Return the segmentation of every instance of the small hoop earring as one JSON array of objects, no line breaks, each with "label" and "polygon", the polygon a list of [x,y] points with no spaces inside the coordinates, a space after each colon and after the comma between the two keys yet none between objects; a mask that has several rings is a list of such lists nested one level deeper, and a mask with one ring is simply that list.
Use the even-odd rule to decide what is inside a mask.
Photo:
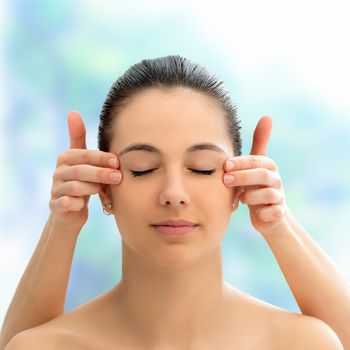
[{"label": "small hoop earring", "polygon": [[108,211],[109,210],[113,207],[112,206],[109,202],[108,206],[108,210],[107,210],[105,206],[103,206],[103,210],[104,214],[109,215],[113,214],[109,212]]}]

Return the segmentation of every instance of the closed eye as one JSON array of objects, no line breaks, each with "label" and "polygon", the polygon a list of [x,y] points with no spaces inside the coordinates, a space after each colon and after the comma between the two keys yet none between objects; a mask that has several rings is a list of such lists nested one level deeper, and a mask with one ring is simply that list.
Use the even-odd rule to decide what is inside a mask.
[{"label": "closed eye", "polygon": [[[190,169],[193,173],[203,175],[212,175],[216,170],[217,169],[209,170],[200,170]],[[151,170],[141,171],[135,171],[131,170],[132,176],[135,177],[142,176],[148,173],[150,173],[157,169],[149,169]]]}]

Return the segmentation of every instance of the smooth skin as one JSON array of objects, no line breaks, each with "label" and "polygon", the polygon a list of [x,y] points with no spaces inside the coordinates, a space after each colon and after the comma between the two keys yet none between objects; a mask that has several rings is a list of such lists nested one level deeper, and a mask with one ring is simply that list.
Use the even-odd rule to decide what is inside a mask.
[{"label": "smooth skin", "polygon": [[337,334],[345,349],[350,349],[350,283],[325,253],[312,239],[293,215],[287,206],[282,181],[277,166],[274,161],[266,156],[272,125],[271,117],[264,116],[259,121],[254,132],[252,147],[250,154],[232,158],[225,163],[225,176],[230,175],[234,177],[234,182],[225,182],[229,187],[239,189],[241,203],[248,205],[252,225],[264,238],[269,245],[303,314],[321,319],[331,327]]},{"label": "smooth skin", "polygon": [[[256,300],[226,286],[227,303],[223,304],[230,312],[225,314],[223,313],[219,315],[222,316],[226,323],[237,326],[237,321],[230,315],[235,313],[242,315],[244,314],[243,310],[247,310],[247,322],[245,325],[244,318],[240,320],[239,327],[230,329],[230,334],[235,336],[236,341],[239,341],[238,333],[234,333],[234,329],[239,330],[239,333],[246,337],[254,331],[260,341],[269,339],[269,346],[266,348],[272,348],[272,340],[273,338],[277,349],[281,346],[281,341],[291,340],[287,343],[293,344],[292,340],[293,338],[295,343],[302,333],[302,329],[304,329],[304,333],[312,335],[313,343],[318,346],[313,348],[321,349],[322,347],[314,340],[322,340],[322,344],[328,344],[327,349],[335,349],[339,348],[339,340],[333,331],[326,324],[326,323],[311,317],[300,315],[296,315],[271,306]],[[77,213],[68,213],[72,210],[79,210],[79,206],[80,204],[80,209],[87,204],[87,199],[79,203],[76,201],[62,200],[63,194],[67,194],[69,197],[77,194],[79,192],[74,192],[74,187],[66,185],[64,182],[73,182],[80,178],[81,181],[98,182],[93,180],[92,177],[84,177],[80,171],[65,171],[64,168],[68,164],[72,166],[75,164],[69,156],[63,156],[58,162],[58,166],[64,170],[57,171],[57,176],[56,187],[53,186],[53,199],[49,206],[58,213],[56,224],[57,223],[66,227],[72,228],[72,232],[80,226],[86,219],[86,213],[80,217],[81,220],[77,226],[69,214],[75,214]],[[21,333],[13,339],[9,346],[14,346],[21,343],[25,339],[29,341],[28,337],[31,339],[43,339],[39,336],[42,335],[45,339],[45,334],[49,334],[55,330],[56,334],[60,333],[58,331],[66,326],[71,325],[69,322],[73,322],[76,327],[78,323],[74,323],[74,321],[86,319],[86,316],[94,314],[95,316],[99,311],[103,316],[102,308],[112,301],[111,297],[112,294],[107,293],[79,310],[74,310],[66,315],[63,315],[52,322],[49,322],[41,327],[27,331]],[[301,235],[301,231],[292,233],[286,230],[286,225],[282,223],[290,223],[290,217],[284,216],[278,218],[274,217],[275,213],[281,209],[275,209],[266,211],[263,217],[258,214],[250,208],[251,212],[251,217],[255,218],[253,224],[255,228],[259,227],[259,232],[267,239],[270,246],[272,246],[274,253],[277,248],[281,248],[282,253],[287,250],[291,243],[295,243],[294,240],[297,235]],[[339,274],[333,266],[329,265],[329,260],[323,259],[322,261],[323,255],[318,255],[319,261],[315,261],[313,266],[311,268],[323,266],[326,272],[333,273],[333,278],[335,272],[335,278],[331,281],[339,283],[328,288],[327,292],[337,292],[338,296],[342,297],[341,303],[346,307],[348,302],[348,296],[345,292],[347,287],[344,280],[341,279]],[[255,174],[254,182],[251,178],[247,181],[248,176],[242,176],[240,182],[236,182],[236,186],[240,186],[240,188],[245,188],[245,194],[248,197],[249,190],[251,196],[253,191],[253,186],[257,186],[256,184],[263,185],[275,186],[275,191],[279,193],[280,186],[277,175],[274,173],[268,181],[265,170],[264,181],[259,183],[259,175]],[[343,321],[341,313],[333,312],[336,310],[331,310],[325,314],[336,326],[340,326],[339,330],[345,329],[341,324],[337,324],[338,321]],[[261,119],[254,134],[254,140],[259,140],[259,134],[266,135],[266,132],[260,132],[260,130],[269,130],[269,127],[266,127],[266,123],[267,117]],[[275,335],[268,337],[262,332],[257,332],[261,328],[261,324],[266,324],[270,329],[273,321]],[[99,181],[106,181],[104,176],[111,170],[102,169],[98,171]],[[250,203],[263,203],[262,197],[256,198],[245,198],[245,201],[250,201]],[[81,195],[87,195],[88,191],[97,191],[96,187],[89,186],[89,190],[84,186],[84,192],[80,192]],[[84,129],[77,127],[76,129],[72,128],[77,131],[74,136],[84,135],[84,132],[79,132]],[[303,251],[306,256],[305,252],[308,247],[305,245],[302,251],[299,247],[298,255],[298,259],[303,260],[299,253]],[[278,259],[279,264],[283,266],[283,258],[286,262],[286,266],[288,266],[288,259],[285,257],[280,257],[281,263]],[[108,199],[108,194],[102,190],[101,200]],[[319,249],[313,242],[313,246],[309,246],[310,249],[314,249],[314,252],[319,253]],[[74,120],[78,123],[74,126],[83,125],[80,116]],[[308,281],[312,288],[313,286],[312,276],[308,276]],[[310,254],[304,259],[303,263],[308,263],[307,258],[314,258]],[[310,302],[311,308],[320,306],[316,303]],[[295,257],[296,253],[289,252],[291,257],[291,262]],[[236,192],[235,203],[235,207],[237,207],[238,192]],[[270,161],[263,163],[272,167],[273,163]],[[320,278],[315,277],[315,285],[320,282]],[[276,199],[272,199],[277,206],[282,201],[277,201]],[[233,172],[237,177],[239,167]],[[273,234],[267,230],[268,225],[270,229],[273,228]],[[304,344],[308,344],[306,341],[308,338],[303,336]],[[283,331],[284,327],[288,328],[288,332]],[[294,333],[294,338],[285,337],[288,335],[292,336]],[[253,148],[260,142],[254,141],[255,144]],[[61,200],[57,200],[56,196],[60,196]],[[323,280],[328,275],[321,276]],[[330,295],[329,293],[325,295],[328,299]],[[294,288],[298,287],[299,285],[295,283]],[[66,327],[67,331],[73,327]],[[72,138],[78,141],[79,137]],[[240,307],[242,307],[241,312],[238,312]],[[304,294],[300,292],[300,296],[304,296]],[[256,322],[257,323],[252,322],[252,317]],[[228,339],[222,336],[222,339],[228,340]],[[241,157],[235,157],[234,159],[236,160]],[[302,269],[307,270],[304,265]],[[290,282],[294,282],[292,277]],[[336,291],[339,286],[340,291]],[[320,310],[324,312],[324,307]],[[261,343],[259,348],[263,348]],[[66,338],[68,335],[66,332],[65,334]],[[248,166],[244,164],[240,166]],[[260,198],[260,202],[256,201]],[[271,221],[271,213],[273,218]],[[299,267],[297,263],[295,267]],[[304,274],[308,274],[306,270]],[[344,317],[348,317],[346,313]],[[51,335],[49,339],[53,339]],[[309,349],[313,347],[305,347]],[[30,337],[35,334],[35,337]],[[316,271],[310,270],[314,273]],[[334,302],[332,299],[330,303]],[[230,340],[232,344],[233,339]],[[78,219],[76,216],[74,219]],[[293,273],[290,274],[293,277]],[[118,339],[122,339],[120,336]],[[331,348],[331,343],[333,344]],[[283,348],[288,348],[284,346]]]},{"label": "smooth skin", "polygon": [[14,296],[7,311],[0,334],[0,349],[3,350],[10,339],[20,332],[40,325],[63,314],[74,251],[80,231],[88,219],[88,203],[90,195],[97,194],[103,184],[116,184],[120,182],[110,178],[119,166],[118,158],[115,154],[86,149],[86,129],[79,112],[72,111],[68,112],[68,128],[70,140],[70,148],[58,156],[56,168],[53,177],[50,201],[49,205],[51,212],[37,246],[25,271],[18,285]]}]

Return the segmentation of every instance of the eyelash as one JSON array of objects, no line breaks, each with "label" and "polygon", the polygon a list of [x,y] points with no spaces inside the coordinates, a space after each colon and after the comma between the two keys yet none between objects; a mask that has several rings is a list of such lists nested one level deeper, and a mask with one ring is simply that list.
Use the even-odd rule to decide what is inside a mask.
[{"label": "eyelash", "polygon": [[[189,169],[193,172],[197,174],[204,175],[211,175],[217,170],[215,169],[211,170],[207,170],[199,171],[201,170]],[[155,169],[149,169],[151,170],[141,171],[131,171],[133,177],[137,177],[145,175],[148,173],[150,173],[154,170],[157,170]]]}]

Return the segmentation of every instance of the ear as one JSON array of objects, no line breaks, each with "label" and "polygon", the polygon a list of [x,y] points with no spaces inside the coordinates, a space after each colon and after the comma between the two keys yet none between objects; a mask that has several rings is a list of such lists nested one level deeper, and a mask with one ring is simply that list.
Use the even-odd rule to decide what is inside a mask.
[{"label": "ear", "polygon": [[101,189],[98,193],[101,203],[102,207],[108,207],[108,204],[112,204],[113,205],[112,201],[112,197],[110,189],[110,186],[107,184],[101,184]]},{"label": "ear", "polygon": [[234,191],[235,191],[233,202],[232,213],[233,213],[238,209],[239,203],[239,198],[241,193],[241,189],[239,187],[235,187]]}]

